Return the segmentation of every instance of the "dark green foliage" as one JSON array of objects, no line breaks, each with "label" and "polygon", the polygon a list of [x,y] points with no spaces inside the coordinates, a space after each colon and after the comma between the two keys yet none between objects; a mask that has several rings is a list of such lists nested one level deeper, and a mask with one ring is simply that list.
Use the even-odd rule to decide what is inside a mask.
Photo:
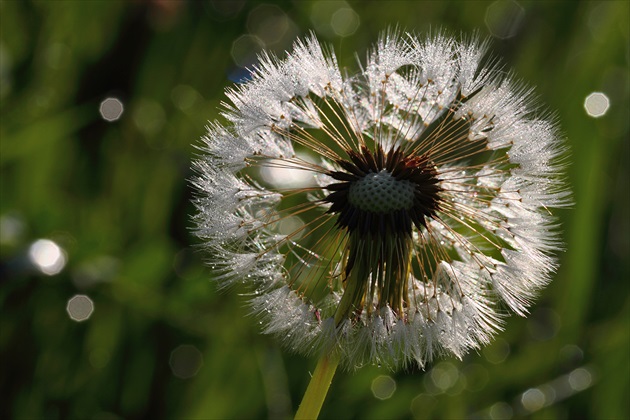
[{"label": "dark green foliage", "polygon": [[[224,88],[248,74],[234,63],[252,64],[252,57],[239,51],[247,40],[233,44],[244,33],[260,31],[264,17],[282,10],[290,20],[284,36],[269,46],[280,54],[298,36],[306,34],[327,8],[310,1],[276,2],[278,8],[260,8],[261,2],[217,1],[1,1],[0,83],[1,112],[0,145],[2,239],[0,243],[0,418],[99,419],[130,418],[289,418],[297,407],[315,362],[285,353],[272,339],[259,334],[258,326],[236,291],[217,292],[191,230],[192,198],[190,162],[206,122],[219,117]],[[515,37],[492,42],[492,51],[538,92],[541,100],[554,110],[571,147],[568,172],[577,205],[561,213],[567,245],[557,277],[544,292],[526,320],[512,316],[494,344],[462,360],[438,360],[424,372],[414,369],[394,374],[373,366],[352,373],[338,372],[321,414],[325,418],[383,419],[529,416],[536,418],[628,418],[630,387],[629,213],[629,3],[625,1],[585,2],[521,1],[524,14]],[[484,19],[491,2],[349,1],[361,20],[355,33],[342,39],[320,28],[320,36],[334,47],[342,66],[354,67],[354,50],[362,56],[381,30],[393,26],[422,33],[442,27],[454,33],[489,35]],[[53,277],[38,273],[28,262],[28,247],[39,238],[50,238],[66,251],[68,262],[63,271]],[[177,378],[172,370],[182,345],[192,345],[202,354],[203,364],[191,379]],[[76,294],[87,294],[94,303],[95,311],[86,322],[72,322],[66,311],[67,301]],[[524,410],[521,396],[536,386],[551,402],[546,384],[557,385],[555,400],[531,414]],[[583,105],[587,94],[603,91],[612,103],[607,114],[597,120],[586,115]],[[120,120],[109,123],[99,116],[99,105],[106,97],[118,97],[126,107]],[[391,382],[381,374],[394,378],[397,388],[390,398],[381,400]],[[577,389],[561,399],[569,375]],[[500,7],[513,5],[512,0],[498,1]]]}]

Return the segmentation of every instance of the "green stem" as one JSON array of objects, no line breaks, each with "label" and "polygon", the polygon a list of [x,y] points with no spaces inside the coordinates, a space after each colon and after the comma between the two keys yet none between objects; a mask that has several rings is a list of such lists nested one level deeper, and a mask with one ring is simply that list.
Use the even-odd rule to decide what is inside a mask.
[{"label": "green stem", "polygon": [[310,419],[316,419],[318,416],[326,396],[339,362],[338,356],[334,352],[323,355],[318,362],[300,405],[295,416],[295,420]]}]

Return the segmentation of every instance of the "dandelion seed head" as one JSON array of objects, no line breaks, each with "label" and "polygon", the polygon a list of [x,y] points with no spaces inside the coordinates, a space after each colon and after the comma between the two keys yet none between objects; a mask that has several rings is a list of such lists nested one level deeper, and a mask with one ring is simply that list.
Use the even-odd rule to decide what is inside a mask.
[{"label": "dandelion seed head", "polygon": [[[222,287],[241,282],[253,290],[249,302],[265,333],[276,335],[287,348],[306,355],[336,351],[347,368],[353,368],[372,363],[394,368],[414,364],[423,367],[447,353],[461,358],[468,351],[488,344],[504,324],[505,306],[523,316],[538,293],[550,280],[557,265],[554,254],[560,247],[557,221],[550,209],[568,205],[571,199],[561,176],[566,151],[555,124],[534,111],[532,90],[501,71],[497,60],[486,60],[489,44],[473,38],[458,40],[440,32],[426,38],[390,31],[381,36],[355,74],[339,69],[334,53],[311,36],[297,42],[283,59],[262,52],[249,81],[227,90],[226,123],[211,122],[200,147],[203,154],[195,164],[197,234],[207,245],[215,278]],[[286,173],[291,182],[274,182],[269,174]]]},{"label": "dandelion seed head", "polygon": [[413,206],[414,192],[414,187],[413,183],[407,180],[398,180],[385,170],[382,170],[376,173],[370,173],[350,185],[348,195],[348,199],[349,203],[361,210],[377,213],[390,213],[393,211],[404,209],[409,209]]}]

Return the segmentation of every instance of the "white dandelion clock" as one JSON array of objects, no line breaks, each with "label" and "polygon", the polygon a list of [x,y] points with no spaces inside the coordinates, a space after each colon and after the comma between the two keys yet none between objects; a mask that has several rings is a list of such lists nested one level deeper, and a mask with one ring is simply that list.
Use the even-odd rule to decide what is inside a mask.
[{"label": "white dandelion clock", "polygon": [[[239,282],[251,287],[251,308],[263,321],[264,332],[276,335],[289,349],[308,355],[333,355],[350,369],[370,363],[396,367],[414,364],[422,367],[440,354],[462,355],[487,343],[500,328],[507,308],[523,316],[538,291],[548,283],[557,265],[553,255],[560,247],[556,219],[549,210],[569,204],[569,195],[561,175],[565,149],[554,124],[532,107],[532,92],[486,57],[486,44],[472,39],[461,41],[439,34],[424,40],[410,34],[387,33],[383,35],[354,76],[341,72],[332,51],[325,51],[314,37],[298,42],[284,59],[263,55],[250,80],[227,91],[226,124],[212,123],[204,139],[203,154],[196,163],[197,233],[207,244],[216,278],[223,286]],[[305,184],[268,182],[261,174],[278,169],[293,169],[309,175],[295,178]]]}]

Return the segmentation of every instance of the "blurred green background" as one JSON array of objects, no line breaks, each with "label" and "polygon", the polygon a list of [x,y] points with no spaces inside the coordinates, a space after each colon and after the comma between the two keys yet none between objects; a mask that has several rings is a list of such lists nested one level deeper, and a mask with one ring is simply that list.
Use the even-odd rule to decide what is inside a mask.
[{"label": "blurred green background", "polygon": [[290,418],[297,407],[316,361],[285,353],[273,339],[259,334],[258,322],[248,314],[242,296],[217,291],[191,233],[190,163],[207,121],[216,119],[225,87],[242,80],[261,47],[280,53],[310,30],[334,47],[342,65],[356,70],[354,51],[362,58],[381,30],[394,25],[421,33],[438,28],[493,37],[492,52],[512,67],[556,114],[572,150],[569,176],[576,202],[573,209],[560,212],[567,244],[556,279],[541,295],[528,318],[511,317],[494,344],[463,359],[440,359],[425,371],[391,372],[372,366],[353,373],[338,372],[322,412],[322,418],[367,419],[477,418],[626,419],[630,416],[629,181],[629,2],[539,1],[285,1],[4,1],[0,2],[1,187],[0,284],[0,418],[94,419],[177,418]]}]

